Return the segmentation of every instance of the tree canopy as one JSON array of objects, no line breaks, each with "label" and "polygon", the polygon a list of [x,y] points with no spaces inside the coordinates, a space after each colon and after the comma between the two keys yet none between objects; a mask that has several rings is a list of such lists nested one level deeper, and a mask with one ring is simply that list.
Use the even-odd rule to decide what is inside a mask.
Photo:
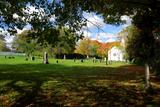
[{"label": "tree canopy", "polygon": [[[121,16],[126,15],[130,16],[133,20],[133,23],[140,28],[152,26],[152,28],[154,28],[160,25],[160,15],[159,17],[160,1],[158,0],[133,0],[135,1],[129,0],[10,0],[1,1],[3,0],[0,1],[0,6],[1,22],[2,22],[8,25],[10,31],[14,31],[14,27],[16,26],[16,27],[21,29],[28,23],[32,25],[33,29],[37,30],[41,30],[46,28],[49,27],[62,26],[66,25],[68,26],[73,30],[80,30],[80,28],[84,25],[85,25],[86,20],[83,16],[83,11],[90,12],[94,12],[98,14],[101,14],[105,20],[106,23],[116,24],[120,24],[122,22],[121,17]],[[52,17],[53,18],[55,19],[51,21]],[[146,21],[149,20],[151,21]]]},{"label": "tree canopy", "polygon": [[[34,31],[28,30],[23,31],[22,33],[15,36],[13,41],[12,46],[14,48],[19,52],[23,52],[27,54],[27,56],[34,55],[43,55],[44,51],[50,52],[48,53],[53,56],[53,54],[66,54],[73,53],[73,52],[75,48],[76,43],[79,37],[79,36],[76,35],[76,33],[73,33],[69,30],[71,29],[63,28],[58,28],[56,29],[47,29],[42,32],[40,32],[38,33],[42,39],[40,39],[37,37],[37,33],[36,35],[34,35]],[[31,36],[35,36],[34,39],[29,37]],[[57,32],[57,35],[53,35],[56,34],[53,32]]]},{"label": "tree canopy", "polygon": [[23,31],[22,33],[15,36],[12,44],[12,47],[16,49],[17,52],[22,52],[26,54],[28,56],[32,56],[37,49],[38,49],[40,45],[36,43],[36,40],[31,39],[33,40],[29,40],[27,37],[29,33],[29,31]]},{"label": "tree canopy", "polygon": [[4,35],[0,35],[0,51],[9,51],[9,48],[7,46]]}]

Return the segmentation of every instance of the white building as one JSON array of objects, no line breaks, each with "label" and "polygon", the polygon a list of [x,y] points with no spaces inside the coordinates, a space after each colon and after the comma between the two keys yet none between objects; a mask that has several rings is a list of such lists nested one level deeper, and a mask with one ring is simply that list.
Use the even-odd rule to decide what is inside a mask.
[{"label": "white building", "polygon": [[108,61],[125,61],[124,56],[124,51],[123,50],[116,46],[112,47],[108,52]]}]

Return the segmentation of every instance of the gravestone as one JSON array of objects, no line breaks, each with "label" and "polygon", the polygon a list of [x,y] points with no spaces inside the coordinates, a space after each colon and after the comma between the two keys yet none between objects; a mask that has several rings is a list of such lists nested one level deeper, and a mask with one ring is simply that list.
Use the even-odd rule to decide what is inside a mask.
[{"label": "gravestone", "polygon": [[66,55],[64,55],[63,59],[65,60],[66,59]]},{"label": "gravestone", "polygon": [[34,55],[33,57],[32,55],[31,60],[34,61],[35,59]]},{"label": "gravestone", "polygon": [[96,58],[94,56],[93,61],[94,64],[96,62]]},{"label": "gravestone", "polygon": [[28,58],[24,59],[27,61],[28,61]]},{"label": "gravestone", "polygon": [[106,57],[105,56],[104,60],[106,64],[107,65],[108,65],[108,61]]},{"label": "gravestone", "polygon": [[82,64],[84,61],[82,58],[81,60]]},{"label": "gravestone", "polygon": [[102,59],[99,59],[100,63],[102,63]]},{"label": "gravestone", "polygon": [[45,64],[49,64],[48,59],[48,53],[46,51],[44,54],[43,63]]}]

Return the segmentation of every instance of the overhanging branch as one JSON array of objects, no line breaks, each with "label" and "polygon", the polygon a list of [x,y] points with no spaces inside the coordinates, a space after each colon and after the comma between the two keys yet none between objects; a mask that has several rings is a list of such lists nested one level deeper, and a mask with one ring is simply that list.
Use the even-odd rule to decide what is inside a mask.
[{"label": "overhanging branch", "polygon": [[149,1],[151,0],[147,1],[149,0],[141,1],[143,0],[136,1],[132,0],[134,1],[130,0],[122,0],[123,3],[136,5],[137,6],[143,6],[150,7],[153,3],[156,4],[157,7],[160,7],[160,0],[156,0],[152,1],[153,0]]}]

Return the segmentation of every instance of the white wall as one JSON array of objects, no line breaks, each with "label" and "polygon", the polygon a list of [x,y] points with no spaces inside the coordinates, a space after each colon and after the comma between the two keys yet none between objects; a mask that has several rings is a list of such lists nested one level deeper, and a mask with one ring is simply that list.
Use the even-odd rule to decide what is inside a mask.
[{"label": "white wall", "polygon": [[108,61],[125,61],[124,57],[124,53],[123,53],[121,49],[120,51],[120,49],[116,47],[112,47],[108,52]]}]

